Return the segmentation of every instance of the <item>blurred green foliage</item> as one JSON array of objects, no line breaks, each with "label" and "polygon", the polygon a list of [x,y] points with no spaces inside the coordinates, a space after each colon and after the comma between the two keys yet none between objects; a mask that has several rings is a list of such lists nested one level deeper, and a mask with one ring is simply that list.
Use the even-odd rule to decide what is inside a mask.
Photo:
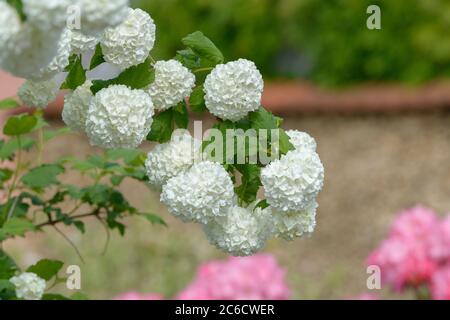
[{"label": "blurred green foliage", "polygon": [[[154,53],[155,57],[162,59],[172,58],[169,53],[181,48],[180,38],[197,29],[201,30],[217,44],[229,61],[243,56],[254,61],[265,74],[274,77],[300,77],[310,79],[322,85],[337,86],[367,81],[398,81],[408,83],[418,83],[431,79],[450,75],[450,0],[329,0],[325,1],[311,0],[160,0],[136,0],[132,3],[150,12],[157,25],[158,45]],[[382,30],[370,30],[366,29],[367,7],[373,3],[381,7]]]}]

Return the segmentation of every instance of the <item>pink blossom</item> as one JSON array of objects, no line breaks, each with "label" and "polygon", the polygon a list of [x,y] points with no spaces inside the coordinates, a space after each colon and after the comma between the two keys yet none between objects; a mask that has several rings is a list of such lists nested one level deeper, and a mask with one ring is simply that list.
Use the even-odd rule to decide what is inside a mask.
[{"label": "pink blossom", "polygon": [[446,266],[439,269],[433,276],[431,280],[430,289],[433,300],[450,300],[450,264]]},{"label": "pink blossom", "polygon": [[221,299],[230,300],[281,300],[288,299],[289,295],[289,290],[285,280],[285,272],[278,264],[274,257],[270,255],[261,254],[243,258],[232,257],[225,261],[215,261],[204,264],[199,268],[196,279],[183,291],[176,297],[180,300],[190,299],[199,300]]},{"label": "pink blossom", "polygon": [[163,300],[163,298],[161,295],[153,293],[145,293],[131,292],[128,292],[121,294],[114,299],[117,300]]},{"label": "pink blossom", "polygon": [[430,235],[436,228],[438,224],[438,219],[434,211],[425,207],[419,205],[410,209],[405,210],[398,215],[395,219],[392,225],[390,232],[390,236],[397,236],[407,238],[420,239],[424,239]]},{"label": "pink blossom", "polygon": [[375,294],[371,293],[362,293],[364,294],[360,294],[360,295],[350,299],[348,300],[380,300],[379,296]]},{"label": "pink blossom", "polygon": [[450,214],[445,219],[441,221],[438,227],[435,231],[431,233],[428,240],[428,244],[431,257],[439,263],[443,264],[450,263]]}]

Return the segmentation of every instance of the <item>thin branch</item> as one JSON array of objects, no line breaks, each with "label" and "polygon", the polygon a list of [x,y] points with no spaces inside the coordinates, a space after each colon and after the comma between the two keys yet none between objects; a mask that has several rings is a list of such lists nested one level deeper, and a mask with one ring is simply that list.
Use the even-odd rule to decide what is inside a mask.
[{"label": "thin branch", "polygon": [[[50,220],[50,219],[46,222],[36,225],[36,228],[41,228],[47,226],[53,226],[66,220],[64,218],[60,218],[62,219]],[[98,216],[100,213],[99,209],[97,209],[94,211],[89,213],[72,216],[70,217],[73,219],[80,219],[93,216]]]},{"label": "thin branch", "polygon": [[71,245],[80,259],[83,264],[85,264],[85,262],[78,248],[77,247],[69,237],[65,235],[62,231],[57,228],[56,225],[52,225],[55,230]]},{"label": "thin branch", "polygon": [[104,247],[102,251],[102,255],[105,255],[107,251],[110,241],[110,231],[108,227],[105,223],[102,218],[97,215],[96,217],[104,228],[106,233],[106,241]]}]

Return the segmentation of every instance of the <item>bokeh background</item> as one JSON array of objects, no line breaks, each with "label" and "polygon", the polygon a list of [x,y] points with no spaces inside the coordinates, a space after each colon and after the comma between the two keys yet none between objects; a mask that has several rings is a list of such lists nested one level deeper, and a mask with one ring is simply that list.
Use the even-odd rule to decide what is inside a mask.
[{"label": "bokeh background", "polygon": [[[431,207],[442,215],[450,211],[450,95],[450,2],[446,0],[325,0],[154,0],[132,2],[150,13],[157,25],[157,41],[153,56],[157,59],[170,59],[181,46],[180,39],[190,32],[201,30],[217,44],[228,60],[244,57],[255,61],[266,79],[265,105],[276,113],[285,117],[285,128],[306,131],[316,138],[320,155],[326,169],[325,186],[319,198],[318,222],[316,231],[310,238],[287,242],[272,239],[265,251],[275,255],[286,269],[293,299],[337,299],[351,297],[367,291],[365,259],[386,235],[391,221],[400,210],[419,204]],[[128,231],[123,238],[113,232],[106,253],[102,254],[106,238],[105,230],[94,220],[88,224],[86,236],[68,231],[69,236],[79,247],[86,262],[82,264],[70,246],[50,230],[45,233],[7,242],[5,246],[25,266],[42,257],[56,258],[82,267],[83,290],[93,298],[111,298],[125,291],[157,292],[169,298],[185,287],[194,277],[197,266],[201,263],[224,256],[208,244],[198,226],[181,223],[171,217],[159,202],[158,195],[144,186],[126,182],[122,188],[131,201],[147,211],[158,213],[168,222],[168,227],[151,226],[145,220],[127,219]],[[48,145],[44,160],[51,160],[67,155],[83,156],[100,151],[89,146],[84,136],[72,134],[55,140]],[[381,7],[382,30],[366,29],[366,7],[374,3]],[[1,74],[2,96],[7,96],[19,81]],[[82,177],[66,175],[68,181],[84,183]],[[56,126],[62,126],[57,112],[52,122]],[[387,290],[381,290],[384,297],[396,297]],[[203,118],[205,128],[211,119]],[[143,147],[149,151],[152,146],[148,144]]]}]

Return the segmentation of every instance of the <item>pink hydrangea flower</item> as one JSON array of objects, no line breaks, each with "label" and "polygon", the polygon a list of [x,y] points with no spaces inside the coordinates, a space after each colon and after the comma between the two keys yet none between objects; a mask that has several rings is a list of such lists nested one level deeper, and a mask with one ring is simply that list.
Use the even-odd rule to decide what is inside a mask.
[{"label": "pink hydrangea flower", "polygon": [[450,300],[450,264],[446,266],[439,269],[433,276],[431,280],[430,288],[431,294],[433,299],[438,300]]},{"label": "pink hydrangea flower", "polygon": [[278,264],[274,257],[270,255],[261,254],[243,258],[232,257],[225,261],[215,261],[204,264],[199,268],[196,279],[183,291],[176,297],[180,300],[188,300],[186,299],[201,300],[219,299],[230,300],[281,300],[288,299],[289,295],[289,289],[285,280],[285,272]]},{"label": "pink hydrangea flower", "polygon": [[435,230],[438,224],[438,219],[434,211],[425,207],[419,205],[410,209],[405,210],[398,215],[395,219],[392,225],[390,232],[390,236],[397,236],[406,238],[411,239],[424,239],[429,236],[429,234]]},{"label": "pink hydrangea flower", "polygon": [[348,300],[380,300],[379,296],[375,294],[371,293],[362,293],[364,294],[360,294],[360,295],[350,299]]},{"label": "pink hydrangea flower", "polygon": [[445,264],[450,263],[450,214],[445,219],[441,221],[438,227],[435,231],[431,233],[428,239],[429,250],[431,257],[441,264]]},{"label": "pink hydrangea flower", "polygon": [[130,292],[126,292],[116,297],[115,300],[163,300],[163,298],[161,295],[153,293],[146,293]]}]

